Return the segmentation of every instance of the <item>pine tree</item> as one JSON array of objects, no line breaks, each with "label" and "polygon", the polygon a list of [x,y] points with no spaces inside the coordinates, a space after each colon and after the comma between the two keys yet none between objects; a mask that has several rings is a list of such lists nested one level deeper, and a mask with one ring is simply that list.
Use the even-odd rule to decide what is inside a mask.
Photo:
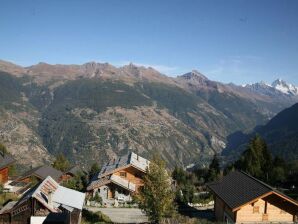
[{"label": "pine tree", "polygon": [[63,154],[59,154],[56,158],[53,164],[51,165],[55,168],[63,172],[67,171],[70,167],[70,165],[69,161],[65,158]]},{"label": "pine tree", "polygon": [[242,155],[239,161],[236,162],[235,165],[236,168],[241,169],[255,177],[268,181],[269,180],[269,176],[273,166],[272,156],[269,151],[266,142],[258,135],[257,135],[253,138],[252,138],[247,148],[247,149]]},{"label": "pine tree", "polygon": [[214,156],[209,166],[209,168],[207,176],[207,180],[209,181],[213,181],[217,179],[220,173],[220,169],[219,160],[217,156],[218,155],[214,155]]},{"label": "pine tree", "polygon": [[100,170],[100,168],[98,164],[97,163],[93,163],[90,169],[88,176],[89,176],[89,180],[91,180],[93,176],[97,174]]},{"label": "pine tree", "polygon": [[0,153],[3,155],[7,153],[8,153],[6,146],[1,143],[0,144]]},{"label": "pine tree", "polygon": [[175,194],[171,187],[171,180],[166,168],[165,162],[161,158],[161,157],[155,154],[146,173],[144,177],[144,187],[140,190],[139,194],[135,198],[140,207],[148,216],[150,220],[154,223],[160,223],[163,218],[170,217],[174,213],[175,209],[174,202]]}]

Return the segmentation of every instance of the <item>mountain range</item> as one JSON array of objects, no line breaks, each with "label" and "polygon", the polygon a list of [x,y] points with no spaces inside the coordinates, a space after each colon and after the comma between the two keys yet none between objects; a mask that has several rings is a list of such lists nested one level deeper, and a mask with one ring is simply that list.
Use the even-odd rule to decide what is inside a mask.
[{"label": "mountain range", "polygon": [[[195,70],[175,78],[164,75],[150,67],[137,66],[133,64],[120,67],[116,67],[107,63],[88,62],[82,65],[52,65],[45,63],[41,63],[27,67],[23,67],[6,61],[0,61],[0,141],[7,145],[8,149],[22,165],[35,165],[51,161],[55,155],[62,153],[66,155],[70,161],[87,167],[95,161],[100,162],[118,155],[122,155],[131,150],[149,158],[153,151],[158,151],[171,167],[177,164],[185,166],[195,162],[204,165],[214,153],[221,153],[228,142],[228,137],[238,131],[248,133],[256,127],[265,123],[280,111],[298,102],[297,88],[280,80],[275,81],[271,86],[263,83],[241,86],[213,81]],[[286,85],[290,91],[285,91]]]}]

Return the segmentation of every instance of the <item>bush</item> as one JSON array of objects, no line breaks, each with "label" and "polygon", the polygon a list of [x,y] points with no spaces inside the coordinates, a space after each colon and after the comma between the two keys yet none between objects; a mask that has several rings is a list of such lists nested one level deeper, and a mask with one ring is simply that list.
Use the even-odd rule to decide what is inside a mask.
[{"label": "bush", "polygon": [[102,200],[101,195],[100,197],[97,191],[95,195],[92,199],[92,200],[101,204],[102,204]]},{"label": "bush", "polygon": [[103,223],[112,223],[112,222],[109,217],[100,212],[95,212],[95,213],[85,209],[83,209],[82,214],[82,224],[86,224]]},{"label": "bush", "polygon": [[2,194],[4,190],[3,184],[0,184],[0,194]]}]

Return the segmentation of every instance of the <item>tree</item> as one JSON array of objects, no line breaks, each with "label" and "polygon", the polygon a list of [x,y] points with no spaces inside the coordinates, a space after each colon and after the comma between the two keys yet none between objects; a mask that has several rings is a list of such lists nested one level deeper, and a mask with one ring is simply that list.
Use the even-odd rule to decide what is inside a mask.
[{"label": "tree", "polygon": [[70,179],[63,182],[62,185],[68,188],[79,191],[82,191],[84,186],[83,187],[83,183],[80,175],[75,175],[74,177],[70,178]]},{"label": "tree", "polygon": [[100,169],[99,165],[95,162],[96,163],[93,163],[90,169],[89,173],[88,177],[89,175],[89,180],[91,180],[93,176],[97,174],[100,170]]},{"label": "tree", "polygon": [[160,223],[163,218],[170,217],[174,213],[175,209],[174,202],[175,194],[171,187],[171,180],[166,168],[165,162],[161,158],[161,157],[155,154],[148,168],[144,177],[144,186],[139,193],[135,198],[140,207],[148,216],[150,220],[154,223]]},{"label": "tree", "polygon": [[6,147],[6,146],[1,143],[0,144],[0,153],[3,155],[7,153],[8,153],[8,151]]},{"label": "tree", "polygon": [[0,194],[3,194],[4,190],[4,188],[3,184],[0,184]]},{"label": "tree", "polygon": [[195,192],[195,184],[199,183],[198,182],[196,175],[194,173],[190,173],[184,170],[183,168],[179,167],[175,167],[175,168],[172,174],[173,179],[175,180],[177,185],[176,190],[176,202],[185,204],[189,202],[193,203],[193,200]]},{"label": "tree", "polygon": [[209,166],[208,174],[207,175],[207,179],[208,181],[212,181],[216,180],[220,173],[220,169],[219,160],[216,154],[215,154]]},{"label": "tree", "polygon": [[65,158],[63,154],[59,154],[56,158],[53,164],[51,165],[55,168],[63,172],[67,171],[69,169],[70,165],[69,161]]},{"label": "tree", "polygon": [[276,183],[280,183],[286,180],[287,178],[287,173],[288,167],[286,163],[281,157],[277,156],[276,156],[273,161],[273,166],[271,174],[270,182],[276,184]]},{"label": "tree", "polygon": [[244,151],[240,159],[235,163],[235,167],[244,171],[252,175],[253,176],[263,180],[268,181],[270,176],[270,173],[272,170],[273,165],[272,156],[269,151],[266,142],[258,135],[255,136],[255,137],[251,139],[246,151]]}]

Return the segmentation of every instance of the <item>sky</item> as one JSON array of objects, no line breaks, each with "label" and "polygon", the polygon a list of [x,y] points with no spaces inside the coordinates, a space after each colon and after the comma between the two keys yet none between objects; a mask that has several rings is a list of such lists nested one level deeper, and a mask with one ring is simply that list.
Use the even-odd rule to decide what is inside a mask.
[{"label": "sky", "polygon": [[106,62],[119,66],[132,62],[138,65],[150,66],[170,76],[180,75],[194,69],[199,71],[211,79],[227,83],[232,82],[238,84],[251,83],[259,81],[272,82],[277,77],[298,85],[298,0],[204,0],[105,0],[47,0],[0,0],[0,59],[10,61],[20,65],[27,66],[41,62],[46,62],[52,64],[80,64],[91,61]]}]

